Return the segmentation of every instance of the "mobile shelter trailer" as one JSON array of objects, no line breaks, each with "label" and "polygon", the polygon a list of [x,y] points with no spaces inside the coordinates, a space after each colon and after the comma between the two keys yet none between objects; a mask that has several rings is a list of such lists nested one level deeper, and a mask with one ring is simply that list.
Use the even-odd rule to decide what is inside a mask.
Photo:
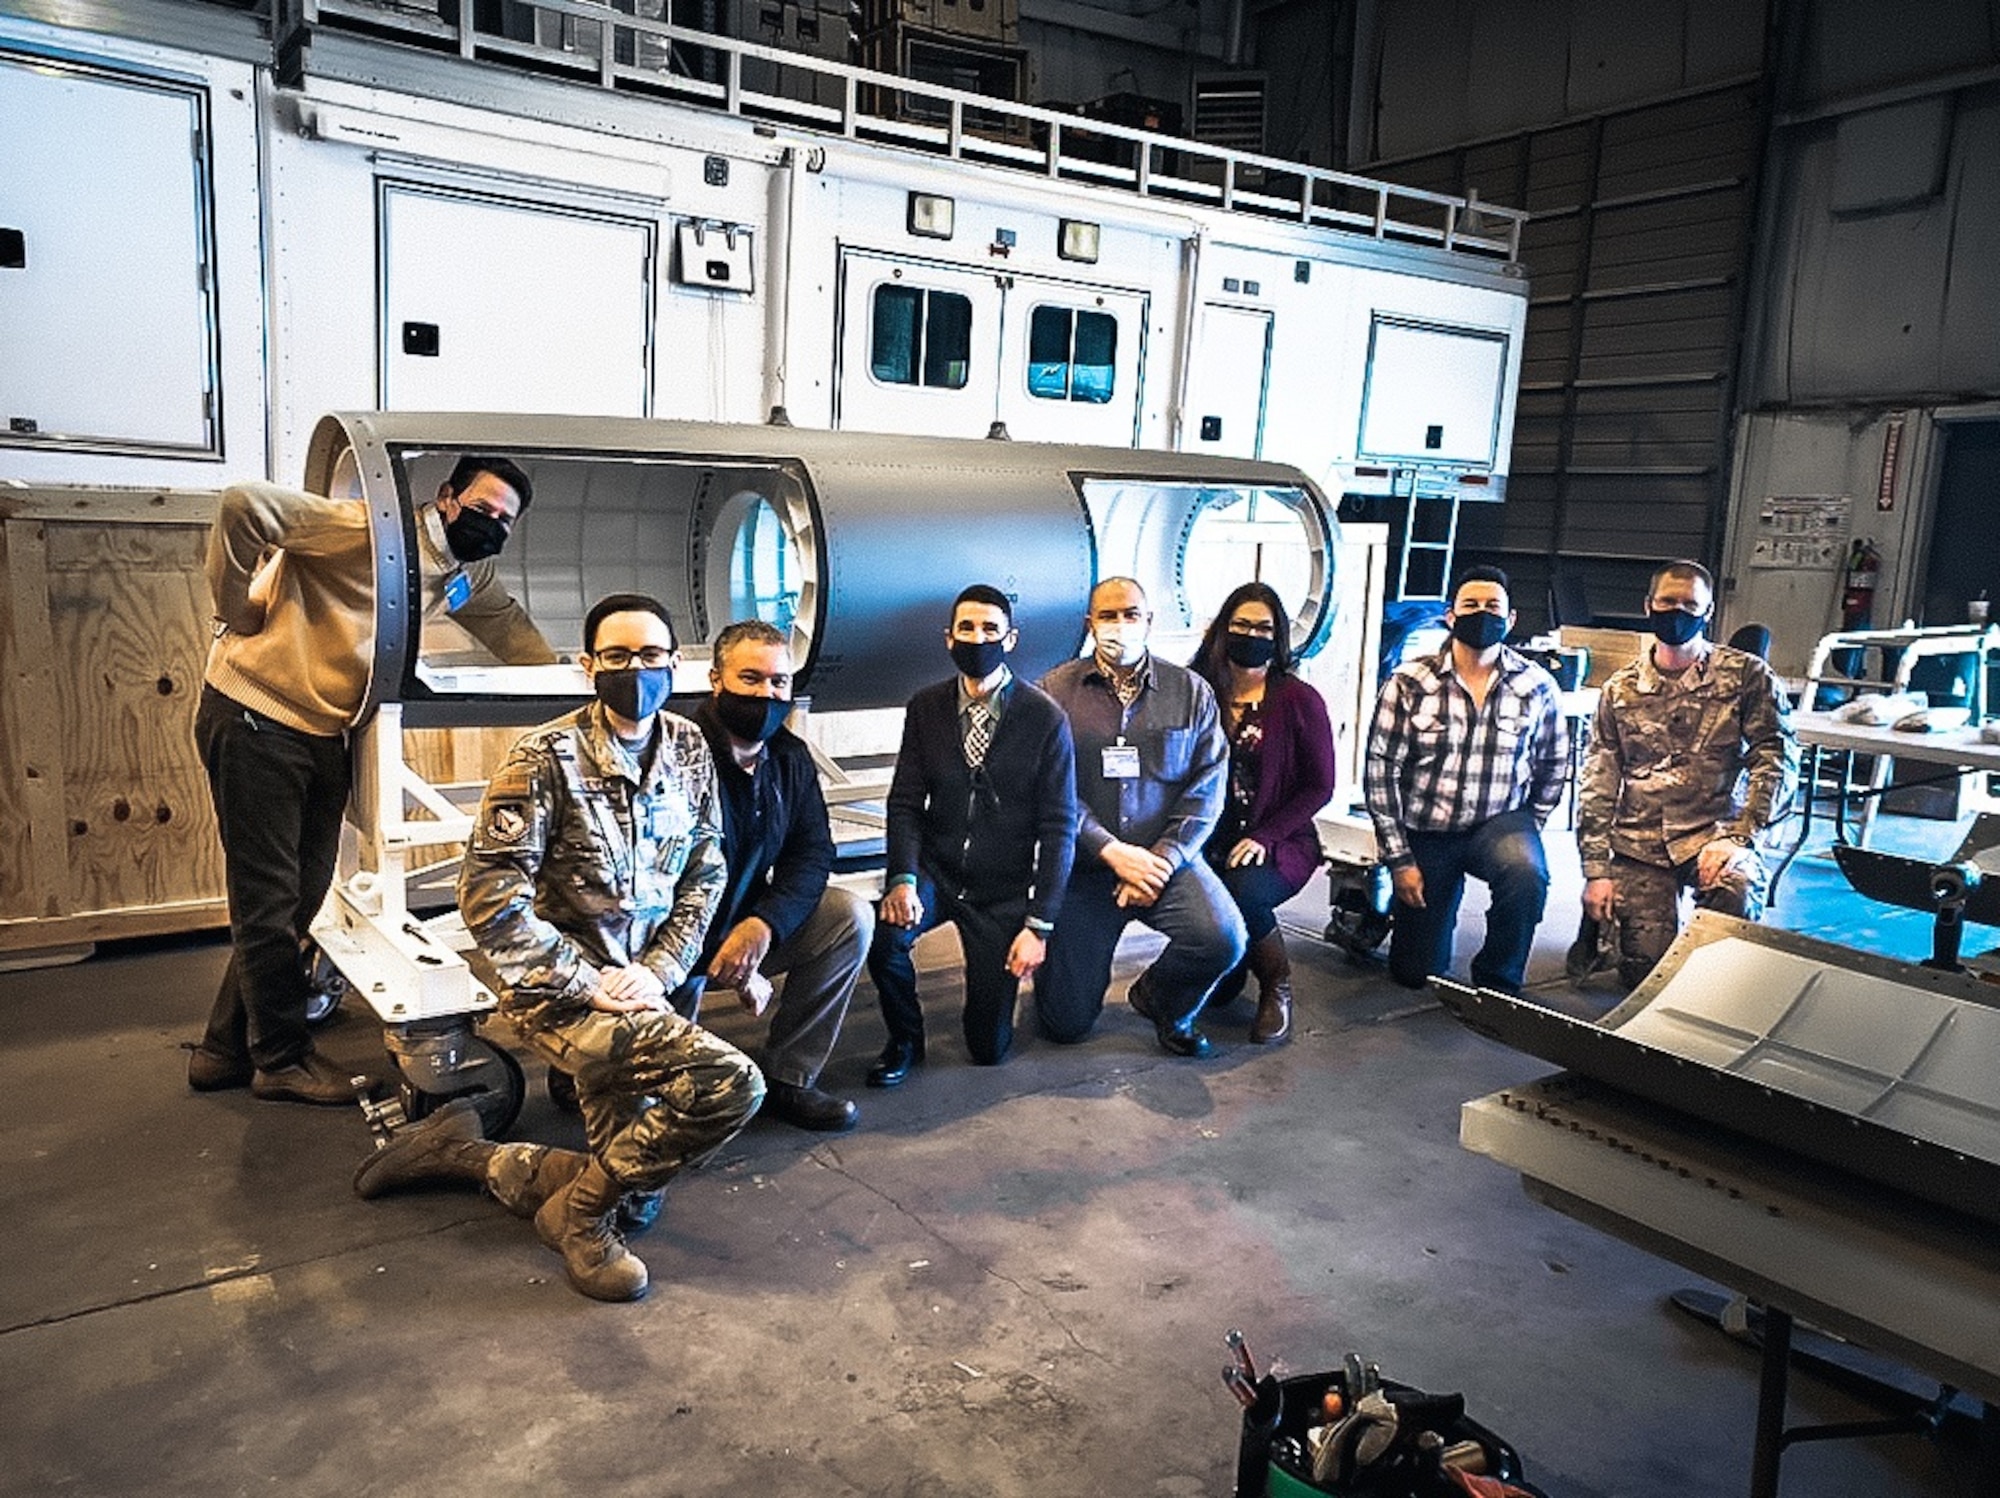
[{"label": "mobile shelter trailer", "polygon": [[[1527,291],[1516,262],[1521,213],[1095,123],[1092,132],[1128,142],[1133,166],[1064,154],[1064,115],[923,86],[562,0],[527,5],[548,45],[491,39],[395,4],[308,4],[273,25],[216,5],[146,0],[103,10],[28,6],[0,19],[0,112],[10,141],[0,314],[11,356],[0,379],[6,470],[30,482],[201,487],[250,472],[295,481],[315,422],[328,409],[478,410],[757,422],[779,406],[799,425],[980,437],[997,421],[1016,439],[1170,448],[1291,462],[1333,493],[1504,494]],[[736,81],[748,65],[776,61],[837,84],[842,108],[758,93]],[[933,104],[940,125],[858,114],[862,85]],[[696,45],[729,61],[727,86],[683,76],[671,60]],[[1039,148],[979,135],[967,118],[1043,133]]]},{"label": "mobile shelter trailer", "polygon": [[[0,808],[32,835],[0,861],[0,948],[214,922],[221,905],[209,814],[185,736],[205,632],[198,531],[216,489],[241,476],[300,483],[315,425],[327,410],[452,411],[761,423],[775,412],[800,427],[1095,444],[1280,461],[1302,470],[1328,497],[1503,498],[1525,315],[1518,212],[1093,122],[1091,153],[1068,149],[1073,118],[665,26],[574,0],[534,4],[532,39],[494,37],[397,3],[288,4],[272,22],[233,7],[165,0],[83,7],[14,1],[0,18],[0,105],[6,209],[0,235],[0,541],[6,545],[6,656],[49,661],[48,679],[13,683],[0,724]],[[1364,554],[1338,570],[1335,627],[1307,667],[1331,691],[1347,784],[1355,782],[1381,575]],[[810,100],[760,90],[760,67],[821,78]],[[107,668],[90,621],[112,606],[128,645]],[[116,748],[85,763],[102,719],[117,725]],[[857,106],[886,89],[904,106],[878,116]],[[719,81],[679,66],[702,49]]]}]

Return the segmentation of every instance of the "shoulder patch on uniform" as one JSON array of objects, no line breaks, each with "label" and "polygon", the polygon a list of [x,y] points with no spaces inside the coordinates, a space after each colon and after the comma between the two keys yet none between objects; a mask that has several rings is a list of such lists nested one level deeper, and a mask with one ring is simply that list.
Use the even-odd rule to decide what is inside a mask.
[{"label": "shoulder patch on uniform", "polygon": [[492,804],[488,810],[485,830],[487,837],[496,843],[509,844],[521,841],[528,831],[530,823],[525,803],[506,801]]}]

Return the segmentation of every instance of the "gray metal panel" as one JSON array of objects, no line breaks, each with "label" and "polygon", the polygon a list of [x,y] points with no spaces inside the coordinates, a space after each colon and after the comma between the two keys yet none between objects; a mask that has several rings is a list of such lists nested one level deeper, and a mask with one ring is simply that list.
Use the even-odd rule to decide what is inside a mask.
[{"label": "gray metal panel", "polygon": [[1968,62],[1991,60],[1993,18],[1989,0],[1927,0],[1920,13],[1876,0],[1814,0],[1800,93],[1807,100],[1837,98],[1944,72]]},{"label": "gray metal panel", "polygon": [[1510,1045],[1657,1102],[1992,1223],[2000,1223],[2000,1073],[1990,1063],[2000,1043],[2000,1009],[1988,985],[1968,975],[1937,972],[1701,911],[1661,962],[1625,1002],[1594,1025],[1503,994],[1433,979],[1442,999],[1470,1026]]},{"label": "gray metal panel", "polygon": [[1952,261],[1946,299],[1941,313],[1942,345],[1937,378],[1940,388],[1949,391],[2000,390],[2000,192],[1992,189],[2000,179],[2000,93],[1990,89],[1979,95],[1960,95],[1952,137],[1954,157],[1949,193],[1954,204]]},{"label": "gray metal panel", "polygon": [[901,703],[920,687],[951,674],[944,650],[950,599],[970,582],[990,582],[1015,599],[1015,625],[1022,635],[1013,668],[1029,680],[1075,653],[1080,643],[1085,598],[1094,579],[1089,531],[1077,491],[1060,470],[1032,478],[1020,471],[948,461],[872,463],[863,456],[852,462],[813,465],[825,517],[827,564],[824,641],[805,678],[817,707]]},{"label": "gray metal panel", "polygon": [[1570,10],[1569,69],[1565,102],[1568,112],[1584,112],[1615,107],[1637,97],[1652,97],[1671,92],[1682,84],[1683,0],[1623,0],[1617,5],[1577,5]]},{"label": "gray metal panel", "polygon": [[1937,195],[1942,190],[1950,146],[1952,99],[1943,95],[1844,116],[1836,126],[1834,174],[1828,208],[1835,214],[1871,212],[1906,206]]}]

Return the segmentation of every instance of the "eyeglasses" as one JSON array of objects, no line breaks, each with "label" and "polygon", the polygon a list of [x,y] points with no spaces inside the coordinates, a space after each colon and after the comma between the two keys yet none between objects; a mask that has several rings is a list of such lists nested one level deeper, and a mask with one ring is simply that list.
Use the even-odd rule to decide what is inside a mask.
[{"label": "eyeglasses", "polygon": [[1238,618],[1230,621],[1226,627],[1229,634],[1261,638],[1274,638],[1276,633],[1275,624],[1269,621],[1256,621]]},{"label": "eyeglasses", "polygon": [[635,663],[645,668],[654,669],[666,666],[672,661],[675,651],[673,647],[656,646],[646,646],[638,651],[616,646],[606,646],[594,652],[593,658],[599,667],[612,670],[626,670]]}]

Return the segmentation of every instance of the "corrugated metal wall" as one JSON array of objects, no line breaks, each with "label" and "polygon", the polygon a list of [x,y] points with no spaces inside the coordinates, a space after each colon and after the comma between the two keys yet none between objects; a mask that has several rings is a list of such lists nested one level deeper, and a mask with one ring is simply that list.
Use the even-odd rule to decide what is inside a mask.
[{"label": "corrugated metal wall", "polygon": [[1651,567],[1664,556],[1717,560],[1724,532],[1736,356],[1741,330],[1764,123],[1758,81],[1752,78],[1393,164],[1393,176],[1421,185],[1479,194],[1533,211],[1522,249],[1532,295],[1507,505],[1468,508],[1461,532],[1460,558],[1496,561],[1511,573],[1524,625],[1539,624],[1559,568],[1596,616],[1635,616]]}]

